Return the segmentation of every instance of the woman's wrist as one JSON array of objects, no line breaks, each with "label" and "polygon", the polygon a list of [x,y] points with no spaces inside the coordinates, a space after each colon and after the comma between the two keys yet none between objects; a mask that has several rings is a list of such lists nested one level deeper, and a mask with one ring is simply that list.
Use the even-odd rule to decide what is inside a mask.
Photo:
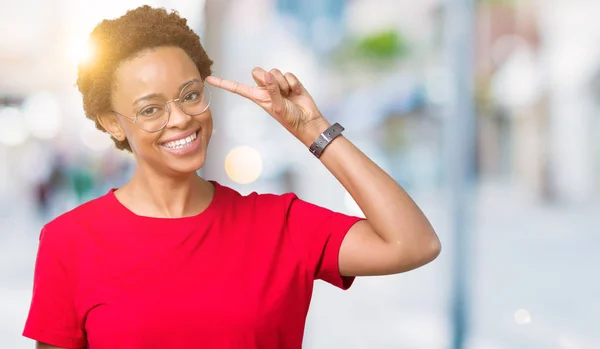
[{"label": "woman's wrist", "polygon": [[321,117],[321,118],[311,121],[302,127],[302,130],[297,137],[308,149],[312,145],[324,131],[328,129],[331,125],[325,118]]}]

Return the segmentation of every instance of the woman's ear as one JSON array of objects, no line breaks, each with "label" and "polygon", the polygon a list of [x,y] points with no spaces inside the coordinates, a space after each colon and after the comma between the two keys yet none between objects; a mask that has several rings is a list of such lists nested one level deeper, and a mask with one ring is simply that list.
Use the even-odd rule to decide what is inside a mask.
[{"label": "woman's ear", "polygon": [[125,133],[118,120],[116,114],[108,112],[110,113],[103,113],[98,116],[98,120],[100,124],[106,131],[112,135],[112,137],[120,141],[124,141],[126,138]]}]

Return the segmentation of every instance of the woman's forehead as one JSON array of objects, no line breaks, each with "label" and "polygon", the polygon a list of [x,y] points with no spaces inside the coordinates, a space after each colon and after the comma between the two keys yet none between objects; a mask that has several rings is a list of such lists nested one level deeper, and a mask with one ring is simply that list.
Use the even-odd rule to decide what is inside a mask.
[{"label": "woman's forehead", "polygon": [[184,85],[194,79],[200,81],[201,79],[196,65],[182,49],[173,47],[162,47],[147,51],[127,61],[122,63],[116,73],[116,84],[119,94],[122,94],[134,97],[139,95],[154,94],[169,94],[178,93]]}]

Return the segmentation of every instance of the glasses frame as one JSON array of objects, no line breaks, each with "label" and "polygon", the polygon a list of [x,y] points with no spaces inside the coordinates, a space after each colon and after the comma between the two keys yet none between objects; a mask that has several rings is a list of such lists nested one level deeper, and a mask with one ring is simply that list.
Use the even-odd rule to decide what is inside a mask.
[{"label": "glasses frame", "polygon": [[[168,105],[174,101],[182,112],[189,116],[196,116],[200,115],[204,113],[209,109],[212,99],[211,90],[202,82],[199,83],[203,86],[203,96],[205,99],[208,95],[208,102],[205,108],[201,112],[194,114],[190,114],[185,111],[181,104],[181,95],[187,87],[196,82],[190,82],[183,87],[180,92],[178,98],[170,100],[164,102],[167,113],[167,117],[165,122],[158,130],[150,131],[143,128],[139,123],[140,119],[139,114],[145,109],[143,108],[135,114],[134,120],[114,110],[112,112],[137,125],[141,129],[146,132],[150,133],[154,133],[162,131],[168,124],[170,120],[171,114],[171,109]],[[208,92],[208,94],[205,93]]]}]

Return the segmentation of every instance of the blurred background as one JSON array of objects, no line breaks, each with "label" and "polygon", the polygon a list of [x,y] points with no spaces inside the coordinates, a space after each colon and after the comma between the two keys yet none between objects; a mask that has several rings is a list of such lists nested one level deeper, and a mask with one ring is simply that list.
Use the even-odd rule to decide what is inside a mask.
[{"label": "blurred background", "polygon": [[[125,182],[132,170],[132,155],[115,150],[112,141],[85,118],[75,83],[77,63],[91,54],[85,43],[89,32],[104,18],[115,18],[142,4],[177,9],[200,36],[214,62],[214,75],[249,83],[253,66],[292,71],[302,80],[328,119],[346,126],[345,135],[398,181],[412,195],[431,220],[445,246],[439,258],[428,266],[402,275],[359,279],[347,293],[318,281],[307,324],[304,346],[309,349],[324,348],[522,349],[547,348],[567,349],[600,348],[600,279],[596,270],[600,263],[600,217],[600,161],[600,2],[596,0],[195,0],[136,1],[132,0],[1,0],[0,9],[0,342],[3,348],[33,348],[33,343],[20,336],[29,306],[34,262],[40,228],[50,219]],[[354,201],[316,159],[272,119],[249,101],[221,91],[212,91],[215,131],[203,175],[243,192],[296,192],[303,199],[349,214],[362,215]]]}]

